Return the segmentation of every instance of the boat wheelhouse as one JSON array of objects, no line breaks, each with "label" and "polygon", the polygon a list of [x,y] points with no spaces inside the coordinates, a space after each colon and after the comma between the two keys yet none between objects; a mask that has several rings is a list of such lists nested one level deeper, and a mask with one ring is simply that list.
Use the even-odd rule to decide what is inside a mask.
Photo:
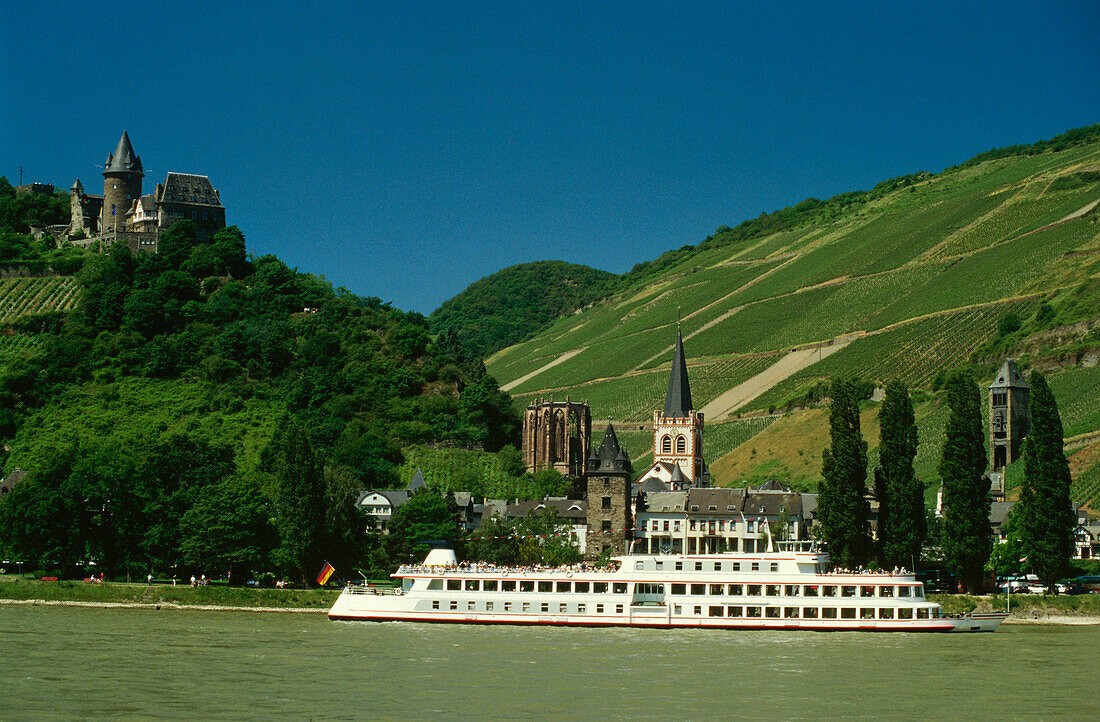
[{"label": "boat wheelhouse", "polygon": [[452,550],[433,549],[422,564],[402,567],[393,576],[400,584],[391,589],[349,583],[328,614],[333,619],[356,620],[608,626],[687,627],[877,631],[994,631],[1006,614],[974,614],[961,617],[945,617],[939,605],[925,598],[923,585],[910,573],[859,573],[831,571],[828,556],[818,551],[814,542],[779,543],[777,550],[753,554],[729,553],[691,555],[631,555],[614,558],[612,567],[508,568],[478,563],[458,565]]}]

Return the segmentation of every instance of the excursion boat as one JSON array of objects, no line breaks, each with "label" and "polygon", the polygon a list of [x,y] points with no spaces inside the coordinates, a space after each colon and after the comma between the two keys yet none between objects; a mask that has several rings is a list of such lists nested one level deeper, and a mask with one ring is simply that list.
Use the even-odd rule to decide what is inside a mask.
[{"label": "excursion boat", "polygon": [[508,568],[482,564],[459,565],[452,549],[432,549],[421,565],[404,566],[391,576],[400,583],[392,588],[348,583],[328,614],[332,620],[445,622],[492,624],[667,627],[752,629],[951,632],[994,631],[1008,614],[994,613],[946,616],[938,604],[925,600],[923,585],[910,573],[856,573],[831,571],[828,555],[817,550],[815,542],[779,542],[774,552],[683,555],[630,555],[613,558],[612,567]]}]

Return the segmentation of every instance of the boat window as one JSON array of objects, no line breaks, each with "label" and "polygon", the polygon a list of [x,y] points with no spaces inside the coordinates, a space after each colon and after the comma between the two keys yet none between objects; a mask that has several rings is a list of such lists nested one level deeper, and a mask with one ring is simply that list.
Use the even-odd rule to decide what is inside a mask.
[{"label": "boat window", "polygon": [[936,619],[941,618],[941,609],[938,607],[936,607],[931,610],[931,618]]},{"label": "boat window", "polygon": [[458,606],[458,602],[455,600],[451,600],[449,606],[450,610],[457,610]]},{"label": "boat window", "polygon": [[437,610],[440,608],[440,604],[439,600],[433,600],[432,604],[432,608],[433,610]]},{"label": "boat window", "polygon": [[512,592],[516,591],[516,580],[503,580],[501,583],[501,590],[505,592]]},{"label": "boat window", "polygon": [[494,602],[488,601],[485,605],[486,611],[493,611],[494,609]]},{"label": "boat window", "polygon": [[[740,563],[735,561],[732,565],[732,571],[740,571]],[[736,543],[735,539],[734,541],[734,545]]]},{"label": "boat window", "polygon": [[714,565],[714,571],[721,571],[721,562],[715,562]]},{"label": "boat window", "polygon": [[810,597],[815,597],[819,596],[819,587],[816,585],[804,585],[803,590],[803,596]]},{"label": "boat window", "polygon": [[465,591],[478,591],[480,586],[480,580],[473,579],[465,580]]},{"label": "boat window", "polygon": [[648,583],[640,583],[636,585],[635,592],[639,595],[652,595],[663,594],[664,590],[664,584]]},{"label": "boat window", "polygon": [[702,584],[692,584],[689,592],[693,595],[706,595],[706,585]]},{"label": "boat window", "polygon": [[560,603],[559,606],[559,612],[562,613],[566,613],[567,609],[567,604],[565,603]]},{"label": "boat window", "polygon": [[616,607],[616,613],[620,615],[623,611],[623,605],[621,604],[617,604]]},{"label": "boat window", "polygon": [[708,609],[708,613],[710,617],[720,617],[724,616],[724,608],[721,606],[709,606]]},{"label": "boat window", "polygon": [[671,594],[676,595],[682,595],[686,594],[686,585],[681,583],[673,583],[671,586]]},{"label": "boat window", "polygon": [[837,608],[832,608],[827,607],[822,609],[822,618],[835,619],[837,618]]},{"label": "boat window", "polygon": [[608,582],[593,582],[593,592],[598,594],[602,594],[607,592],[608,586]]},{"label": "boat window", "polygon": [[744,616],[748,617],[757,618],[761,617],[761,607],[757,606],[751,606],[745,608],[746,615]]},{"label": "boat window", "polygon": [[860,596],[864,598],[869,598],[875,596],[875,586],[861,586],[860,591]]},{"label": "boat window", "polygon": [[799,618],[799,607],[784,607],[784,618]]},{"label": "boat window", "polygon": [[702,607],[697,605],[693,607],[693,614],[696,615],[701,615],[702,611]]},{"label": "boat window", "polygon": [[879,595],[882,597],[894,597],[894,587],[888,585],[886,586],[881,586],[879,589]]},{"label": "boat window", "polygon": [[841,597],[856,597],[856,586],[841,586]]},{"label": "boat window", "polygon": [[822,596],[827,597],[837,597],[837,586],[833,585],[825,585],[822,590]]},{"label": "boat window", "polygon": [[504,607],[503,607],[505,612],[510,612],[512,608],[512,604],[510,601],[506,601],[505,603],[504,601]]},{"label": "boat window", "polygon": [[804,607],[803,610],[803,615],[805,618],[814,619],[818,618],[819,610],[815,607]]},{"label": "boat window", "polygon": [[728,606],[727,609],[727,616],[732,617],[743,617],[743,608],[740,606]]},{"label": "boat window", "polygon": [[442,590],[443,586],[443,580],[439,579],[433,579],[429,581],[427,589],[430,590]]},{"label": "boat window", "polygon": [[780,618],[780,607],[765,607],[765,617],[770,618]]},{"label": "boat window", "polygon": [[475,609],[475,602],[471,600],[472,601],[468,601],[468,611],[474,611]]},{"label": "boat window", "polygon": [[728,594],[730,595],[739,596],[743,594],[743,585],[739,584],[729,584],[728,587]]},{"label": "boat window", "polygon": [[623,582],[614,582],[612,587],[613,593],[618,594],[623,594],[627,593],[627,583]]},{"label": "boat window", "polygon": [[663,562],[659,560],[655,562],[655,567],[658,571],[663,569]]},{"label": "boat window", "polygon": [[549,604],[546,602],[542,602],[540,608],[541,612],[545,612],[544,613],[549,611]]},{"label": "boat window", "polygon": [[683,614],[682,613],[682,606],[680,605],[674,605],[674,614],[679,615]]},{"label": "boat window", "polygon": [[750,570],[753,571],[759,571],[759,563],[757,562],[753,562],[752,561]]},{"label": "boat window", "polygon": [[577,593],[588,593],[590,589],[590,583],[579,581],[575,583],[574,591]]},{"label": "boat window", "polygon": [[498,585],[498,580],[484,580],[483,585],[483,591],[497,591]]},{"label": "boat window", "polygon": [[847,607],[841,609],[841,619],[856,619],[856,609],[854,608]]},{"label": "boat window", "polygon": [[520,592],[534,592],[534,581],[530,580],[520,580],[519,586]]},{"label": "boat window", "polygon": [[928,608],[918,608],[916,611],[916,615],[917,619],[929,619],[929,612]]},{"label": "boat window", "polygon": [[761,596],[762,590],[762,585],[757,585],[751,584],[747,586],[747,594],[750,596]]},{"label": "boat window", "polygon": [[597,604],[596,607],[596,613],[599,614],[603,614],[604,612],[604,605],[602,604]]},{"label": "boat window", "polygon": [[675,570],[680,572],[683,568],[683,563],[679,561],[675,562]]},{"label": "boat window", "polygon": [[578,607],[578,613],[581,614],[586,614],[586,605],[584,604],[579,604]]},{"label": "boat window", "polygon": [[541,593],[552,592],[553,583],[549,581],[538,581],[538,591]]},{"label": "boat window", "polygon": [[912,619],[913,615],[912,612],[912,608],[905,607],[907,608],[901,608],[897,610],[899,619]]},{"label": "boat window", "polygon": [[924,590],[923,585],[919,585],[912,587],[913,592],[912,596],[919,599],[924,599]]},{"label": "boat window", "polygon": [[698,571],[702,571],[702,562],[695,562],[695,570]]},{"label": "boat window", "polygon": [[556,591],[560,593],[564,592],[567,593],[571,591],[572,583],[567,581],[558,581],[556,584]]},{"label": "boat window", "polygon": [[884,607],[879,609],[879,619],[894,619],[894,609],[892,608]]},{"label": "boat window", "polygon": [[875,618],[875,608],[860,608],[860,618],[866,620]]},{"label": "boat window", "polygon": [[785,596],[792,596],[797,597],[800,593],[800,585],[785,585]]},{"label": "boat window", "polygon": [[709,588],[709,592],[711,596],[722,596],[724,592],[724,584],[711,584]]},{"label": "boat window", "polygon": [[779,567],[778,563],[771,563],[770,566],[770,571],[773,572],[778,572],[779,570],[778,566]]},{"label": "boat window", "polygon": [[457,579],[447,579],[447,590],[452,591],[459,591],[461,588],[461,581]]},{"label": "boat window", "polygon": [[898,586],[898,597],[902,597],[902,598],[910,596],[910,588],[907,586]]},{"label": "boat window", "polygon": [[766,596],[780,596],[781,592],[781,585],[773,584],[767,584],[766,587]]},{"label": "boat window", "polygon": [[644,562],[642,561],[636,561],[635,565],[635,569],[638,570],[643,570],[644,568]]}]

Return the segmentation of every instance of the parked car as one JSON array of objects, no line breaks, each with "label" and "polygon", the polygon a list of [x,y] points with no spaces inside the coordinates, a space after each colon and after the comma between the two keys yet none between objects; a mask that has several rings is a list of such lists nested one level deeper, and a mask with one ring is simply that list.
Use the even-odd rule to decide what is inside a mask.
[{"label": "parked car", "polygon": [[1059,582],[1055,585],[1058,594],[1063,594],[1072,595],[1088,593],[1088,590],[1075,579],[1070,579]]}]

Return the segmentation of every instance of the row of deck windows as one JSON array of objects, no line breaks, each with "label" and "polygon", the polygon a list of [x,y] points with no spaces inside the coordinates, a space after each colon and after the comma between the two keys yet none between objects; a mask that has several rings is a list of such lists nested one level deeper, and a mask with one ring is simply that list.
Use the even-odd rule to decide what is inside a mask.
[{"label": "row of deck windows", "polygon": [[[712,563],[713,571],[720,572],[724,570],[737,572],[742,570],[742,562],[725,563],[718,561]],[[645,561],[639,560],[635,562],[635,570],[643,570],[648,567],[657,570],[664,570],[664,561],[656,560],[649,566]],[[747,565],[749,571],[761,571],[761,562],[751,562]],[[704,571],[704,562],[698,560],[692,564],[695,571]],[[767,571],[779,572],[779,563],[772,562],[767,565]],[[677,560],[674,564],[674,570],[681,572],[684,568],[684,563]]]},{"label": "row of deck windows", "polygon": [[[708,617],[787,619],[798,619],[889,620],[898,619],[902,620],[940,618],[939,608],[914,608],[796,607],[725,605],[711,605],[706,608]],[[551,603],[516,602],[506,601],[500,604],[502,612],[551,613]],[[587,614],[589,605],[584,603],[575,604],[560,603],[555,606],[557,614]],[[481,602],[467,601],[464,612],[495,612],[497,605],[492,601]],[[460,600],[449,600],[446,607],[451,611],[461,611]],[[704,606],[695,604],[692,608],[693,616],[702,616]],[[605,614],[605,604],[594,604],[594,614]],[[615,614],[623,614],[624,604],[606,605],[606,609],[614,606]],[[683,606],[674,604],[673,615],[683,616]],[[440,600],[432,600],[432,610],[439,610],[443,608]]]},{"label": "row of deck windows", "polygon": [[[921,586],[866,585],[732,584],[674,583],[669,585],[671,595],[712,596],[740,596],[857,598],[923,598]],[[447,591],[461,591],[567,593],[585,593],[606,594],[609,589],[615,594],[627,594],[629,587],[627,582],[547,581],[540,580],[446,579]],[[634,592],[645,595],[664,594],[665,584],[638,583]],[[430,580],[429,589],[442,589],[441,580]]]}]

